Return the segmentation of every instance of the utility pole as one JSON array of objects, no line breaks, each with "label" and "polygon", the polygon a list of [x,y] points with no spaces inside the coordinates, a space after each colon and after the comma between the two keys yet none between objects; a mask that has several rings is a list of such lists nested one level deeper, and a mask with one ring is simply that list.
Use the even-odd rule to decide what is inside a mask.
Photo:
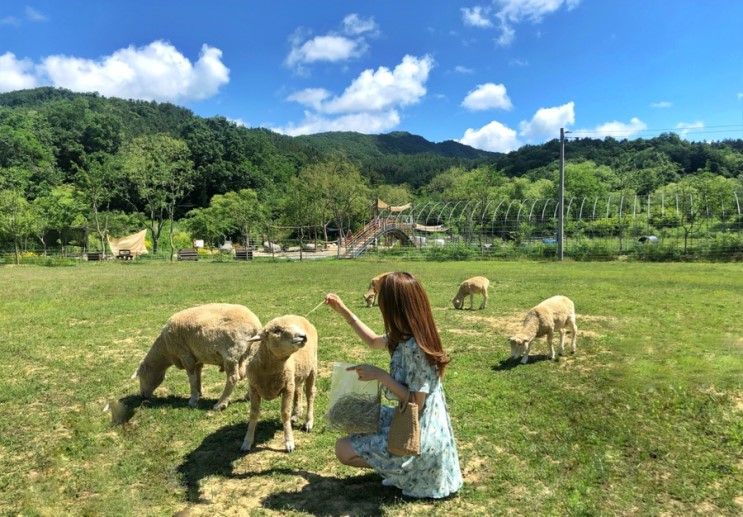
[{"label": "utility pole", "polygon": [[558,192],[559,214],[558,225],[557,246],[557,260],[562,261],[564,257],[564,191],[565,143],[565,133],[564,128],[560,128],[560,154],[559,177],[559,188]]}]

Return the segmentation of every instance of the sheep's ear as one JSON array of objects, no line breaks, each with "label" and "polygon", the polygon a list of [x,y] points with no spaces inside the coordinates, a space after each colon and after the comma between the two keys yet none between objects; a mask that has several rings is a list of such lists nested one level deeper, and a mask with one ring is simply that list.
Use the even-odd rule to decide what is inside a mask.
[{"label": "sheep's ear", "polygon": [[262,332],[258,332],[253,336],[248,339],[248,342],[256,342],[261,340],[262,338],[263,333]]}]

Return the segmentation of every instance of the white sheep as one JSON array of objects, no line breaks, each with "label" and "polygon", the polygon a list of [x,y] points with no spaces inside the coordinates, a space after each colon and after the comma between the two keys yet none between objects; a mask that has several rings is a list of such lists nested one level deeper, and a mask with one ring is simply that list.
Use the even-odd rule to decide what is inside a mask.
[{"label": "white sheep", "polygon": [[546,335],[550,348],[550,359],[555,360],[555,350],[553,344],[553,335],[556,330],[560,335],[560,355],[564,355],[564,343],[566,327],[570,328],[572,335],[571,345],[573,355],[576,351],[576,342],[577,330],[574,303],[565,296],[557,295],[543,301],[528,311],[523,321],[521,330],[509,339],[512,357],[517,360],[520,356],[522,365],[527,363],[531,342],[536,338]]},{"label": "white sheep", "polygon": [[377,275],[370,280],[369,286],[367,292],[363,296],[363,298],[366,303],[367,307],[371,307],[376,304],[378,295],[382,279],[390,273],[388,272]]},{"label": "white sheep", "polygon": [[245,360],[251,347],[250,340],[261,329],[261,324],[256,315],[244,306],[231,304],[215,303],[193,307],[179,312],[170,317],[132,377],[139,377],[141,396],[148,399],[157,387],[162,383],[167,369],[173,365],[180,369],[185,369],[189,378],[191,394],[189,401],[190,407],[196,407],[201,396],[201,374],[204,364],[217,364],[226,375],[225,387],[214,409],[224,409],[237,382],[243,377]]},{"label": "white sheep", "polygon": [[314,419],[315,380],[317,376],[317,348],[318,340],[316,328],[304,317],[293,315],[286,315],[271,320],[251,341],[259,342],[258,348],[251,353],[251,357],[247,364],[247,372],[250,388],[250,410],[248,428],[240,450],[247,451],[253,446],[256,427],[262,399],[271,400],[281,395],[281,410],[286,452],[294,451],[292,423],[298,416],[301,385],[304,385],[305,397],[307,403],[304,430],[308,432],[312,430]]},{"label": "white sheep", "polygon": [[479,308],[480,309],[485,309],[488,299],[489,280],[487,278],[480,276],[476,276],[463,281],[459,286],[458,291],[452,301],[452,303],[455,309],[462,309],[464,304],[464,300],[466,296],[470,296],[470,309],[474,309],[474,294],[480,294],[484,297]]}]

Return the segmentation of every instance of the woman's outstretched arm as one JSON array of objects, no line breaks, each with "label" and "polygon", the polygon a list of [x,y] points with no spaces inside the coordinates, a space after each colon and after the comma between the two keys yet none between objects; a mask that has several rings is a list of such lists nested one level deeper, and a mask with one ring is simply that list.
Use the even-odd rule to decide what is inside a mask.
[{"label": "woman's outstretched arm", "polygon": [[325,303],[342,316],[346,321],[354,330],[359,337],[371,348],[376,349],[384,349],[387,345],[387,339],[385,335],[379,335],[371,329],[348,309],[343,302],[340,297],[333,293],[329,293],[325,299]]}]

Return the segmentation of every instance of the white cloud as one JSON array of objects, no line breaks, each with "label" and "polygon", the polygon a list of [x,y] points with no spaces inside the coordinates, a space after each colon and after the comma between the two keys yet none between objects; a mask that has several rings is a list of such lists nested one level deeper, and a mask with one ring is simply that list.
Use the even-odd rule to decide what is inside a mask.
[{"label": "white cloud", "polygon": [[346,16],[343,20],[343,29],[346,34],[354,36],[366,33],[375,33],[378,31],[378,27],[373,17],[366,19],[361,18],[358,14],[353,13]]},{"label": "white cloud", "polygon": [[487,83],[478,85],[475,89],[470,91],[462,102],[462,106],[472,111],[479,111],[491,109],[503,109],[508,110],[512,108],[512,104],[510,99],[507,94],[506,87],[502,84]]},{"label": "white cloud", "polygon": [[454,69],[455,73],[466,74],[470,74],[474,73],[474,70],[470,68],[461,65],[457,65]]},{"label": "white cloud", "polygon": [[566,127],[575,123],[575,103],[572,101],[560,106],[547,108],[540,108],[535,114],[529,122],[523,121],[520,124],[520,134],[525,137],[530,138],[553,138],[557,136],[561,127]]},{"label": "white cloud", "polygon": [[289,67],[321,61],[333,62],[344,61],[362,54],[366,47],[360,41],[337,35],[326,35],[324,36],[317,36],[305,42],[298,46],[293,47],[286,59],[286,63]]},{"label": "white cloud", "polygon": [[35,87],[37,84],[37,80],[33,73],[33,64],[30,60],[24,59],[17,59],[12,52],[7,52],[0,56],[0,92],[4,92]]},{"label": "white cloud", "polygon": [[529,62],[525,59],[514,58],[509,60],[509,66],[524,67],[529,66]]},{"label": "white cloud", "polygon": [[650,107],[658,109],[664,109],[672,107],[672,103],[668,101],[663,100],[663,101],[654,102],[650,104]]},{"label": "white cloud", "polygon": [[25,14],[27,19],[33,22],[42,22],[47,20],[47,18],[44,14],[37,10],[27,5],[25,9]]},{"label": "white cloud", "polygon": [[[541,22],[544,17],[555,12],[564,7],[569,11],[578,6],[581,0],[493,0],[490,6],[477,6],[461,9],[463,24],[480,28],[489,28],[497,25],[500,32],[495,41],[499,46],[509,46],[515,38],[515,25],[525,22],[535,24]],[[493,22],[492,18],[497,19],[497,24]]]},{"label": "white cloud", "polygon": [[290,38],[291,49],[285,60],[285,65],[299,73],[305,72],[304,65],[320,62],[327,62],[334,63],[346,61],[360,56],[369,48],[365,38],[377,36],[379,32],[378,27],[373,17],[364,19],[354,12],[344,17],[342,24],[341,33],[331,31],[323,35],[311,37],[306,29],[298,28]]},{"label": "white cloud", "polygon": [[462,138],[457,142],[479,149],[495,152],[508,152],[517,148],[521,145],[517,137],[516,131],[504,125],[497,121],[493,121],[478,129],[474,129],[468,128]]},{"label": "white cloud", "polygon": [[386,132],[399,124],[400,118],[396,110],[390,110],[382,112],[348,114],[333,118],[326,117],[310,112],[305,112],[305,119],[298,125],[290,124],[285,127],[271,128],[275,131],[292,136],[311,134],[330,131],[353,131],[370,134]]},{"label": "white cloud", "polygon": [[216,94],[220,87],[229,81],[229,69],[221,62],[222,50],[203,44],[198,60],[192,63],[171,44],[163,41],[155,41],[143,47],[130,46],[96,60],[60,55],[47,56],[37,68],[54,86],[67,88],[76,91],[95,91],[108,96],[164,101],[203,99]]},{"label": "white cloud", "polygon": [[688,123],[686,122],[681,122],[676,125],[676,128],[679,135],[683,137],[687,136],[691,131],[691,133],[696,132],[693,130],[699,130],[704,129],[705,126],[703,121],[696,121]]},{"label": "white cloud", "polygon": [[743,92],[739,92],[738,94],[737,92],[737,98],[739,99],[743,99]]},{"label": "white cloud", "polygon": [[476,6],[471,8],[461,8],[462,18],[464,25],[482,28],[488,28],[493,26],[492,22],[488,17],[488,13],[489,9],[480,6]]},{"label": "white cloud", "polygon": [[647,125],[638,118],[633,116],[627,124],[619,121],[612,121],[604,123],[592,129],[580,129],[572,132],[580,136],[587,136],[593,138],[598,138],[611,137],[617,139],[625,139],[630,138],[647,129]]},{"label": "white cloud", "polygon": [[308,88],[294,93],[288,96],[287,100],[295,102],[312,108],[316,110],[321,110],[322,102],[330,96],[330,92],[322,88]]},{"label": "white cloud", "polygon": [[395,106],[404,106],[417,103],[426,93],[425,83],[434,64],[433,59],[427,55],[421,58],[410,55],[406,55],[393,71],[381,65],[376,71],[369,69],[365,70],[346,88],[342,94],[323,103],[320,111],[327,113],[347,113],[363,111],[381,111],[389,109]]},{"label": "white cloud", "polygon": [[334,96],[324,88],[308,88],[288,95],[287,99],[313,109],[304,113],[304,120],[298,124],[290,124],[275,130],[291,135],[315,133],[325,131],[357,131],[365,133],[376,133],[388,130],[398,125],[400,121],[399,108],[419,102],[426,93],[425,83],[434,64],[433,59],[427,55],[420,58],[408,55],[392,70],[382,65],[375,70],[369,69],[363,71],[340,95]]}]

